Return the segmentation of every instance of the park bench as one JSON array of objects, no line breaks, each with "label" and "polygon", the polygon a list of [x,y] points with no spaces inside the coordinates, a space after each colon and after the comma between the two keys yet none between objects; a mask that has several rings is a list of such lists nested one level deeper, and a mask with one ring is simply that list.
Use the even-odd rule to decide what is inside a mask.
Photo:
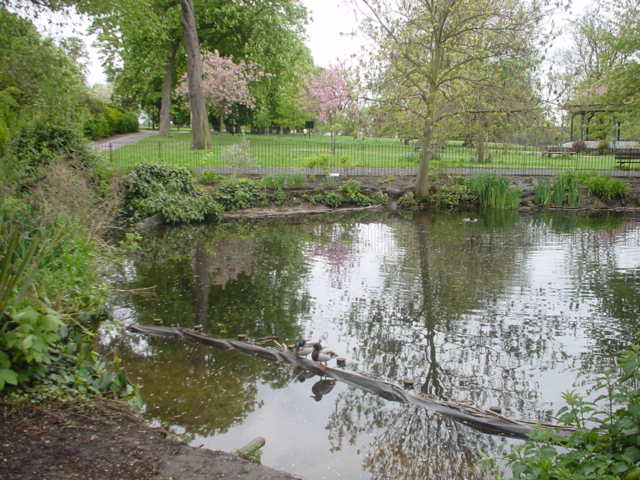
[{"label": "park bench", "polygon": [[569,148],[560,146],[547,146],[541,153],[542,157],[565,156],[574,154],[575,152]]},{"label": "park bench", "polygon": [[619,168],[623,168],[625,165],[629,164],[640,163],[640,148],[631,148],[629,149],[616,149],[614,155],[615,153],[615,159]]}]

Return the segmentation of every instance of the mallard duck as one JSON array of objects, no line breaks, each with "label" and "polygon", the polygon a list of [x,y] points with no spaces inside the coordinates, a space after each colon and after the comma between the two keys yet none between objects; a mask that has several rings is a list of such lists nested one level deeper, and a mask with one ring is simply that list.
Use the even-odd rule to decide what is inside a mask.
[{"label": "mallard duck", "polygon": [[[322,363],[326,364],[330,360],[339,356],[334,352],[327,349],[323,349],[321,344],[318,342],[313,345],[313,350],[311,354],[311,357],[313,361]],[[321,365],[321,369],[326,368],[326,365]]]},{"label": "mallard duck", "polygon": [[336,379],[321,379],[315,383],[312,387],[312,391],[313,395],[312,396],[316,401],[320,401],[324,396],[331,392],[334,387],[336,383]]},{"label": "mallard duck", "polygon": [[312,353],[315,345],[320,343],[310,340],[300,339],[295,346],[294,350],[297,356],[301,357],[305,357]]}]

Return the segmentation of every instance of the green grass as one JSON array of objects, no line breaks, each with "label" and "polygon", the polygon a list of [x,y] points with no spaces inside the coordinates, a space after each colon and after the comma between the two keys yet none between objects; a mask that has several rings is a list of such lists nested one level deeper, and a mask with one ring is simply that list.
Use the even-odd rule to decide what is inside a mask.
[{"label": "green grass", "polygon": [[[352,137],[337,137],[335,154],[331,153],[330,137],[317,135],[247,135],[213,134],[213,148],[205,151],[190,149],[191,132],[172,133],[170,137],[147,137],[137,144],[104,153],[105,157],[110,158],[113,166],[126,167],[141,163],[160,163],[166,165],[194,168],[230,166],[222,161],[222,152],[226,147],[240,143],[243,137],[248,141],[252,165],[263,167],[289,167],[296,168],[319,167],[324,168],[347,167],[380,167],[417,168],[420,156],[413,146],[404,144],[401,139],[383,138],[356,140]],[[475,152],[473,148],[462,147],[462,141],[450,141],[438,158],[431,160],[430,168],[480,168],[549,169],[587,169],[616,170],[614,155],[570,155],[562,157],[543,157],[535,147],[505,144],[488,144],[492,155],[490,162],[480,163],[474,161]]]}]

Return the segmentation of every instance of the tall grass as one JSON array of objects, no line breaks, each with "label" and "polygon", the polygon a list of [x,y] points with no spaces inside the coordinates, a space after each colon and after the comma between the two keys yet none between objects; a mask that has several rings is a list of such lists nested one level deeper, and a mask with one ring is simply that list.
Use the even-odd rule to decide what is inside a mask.
[{"label": "tall grass", "polygon": [[552,190],[552,204],[560,206],[577,206],[580,201],[580,182],[577,174],[572,171],[567,171],[559,174],[555,177]]},{"label": "tall grass", "polygon": [[520,191],[511,188],[510,180],[508,178],[490,174],[481,174],[470,177],[468,181],[468,186],[478,199],[480,206],[487,208],[506,209],[517,208],[520,200]]}]

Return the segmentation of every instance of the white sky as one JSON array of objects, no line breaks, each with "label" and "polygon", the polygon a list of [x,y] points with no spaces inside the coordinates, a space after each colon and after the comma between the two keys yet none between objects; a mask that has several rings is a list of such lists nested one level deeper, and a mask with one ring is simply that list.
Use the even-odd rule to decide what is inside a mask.
[{"label": "white sky", "polygon": [[[365,42],[361,36],[353,35],[357,29],[357,19],[349,0],[302,0],[305,6],[309,9],[311,20],[307,30],[307,44],[311,50],[314,60],[317,65],[326,67],[340,60],[348,61],[351,56],[358,53]],[[106,78],[102,70],[98,51],[90,45],[96,39],[86,36],[85,41],[89,51],[89,61],[87,67],[87,80],[90,85],[106,82]],[[593,0],[573,0],[570,12],[556,15],[556,24],[565,25],[570,17],[582,13]],[[76,20],[73,25],[65,29],[67,34],[78,35],[87,29],[89,23]],[[565,34],[556,41],[557,46],[566,44],[569,35]],[[55,30],[49,29],[41,25],[41,29],[55,36]],[[560,30],[569,32],[566,26]]]}]

